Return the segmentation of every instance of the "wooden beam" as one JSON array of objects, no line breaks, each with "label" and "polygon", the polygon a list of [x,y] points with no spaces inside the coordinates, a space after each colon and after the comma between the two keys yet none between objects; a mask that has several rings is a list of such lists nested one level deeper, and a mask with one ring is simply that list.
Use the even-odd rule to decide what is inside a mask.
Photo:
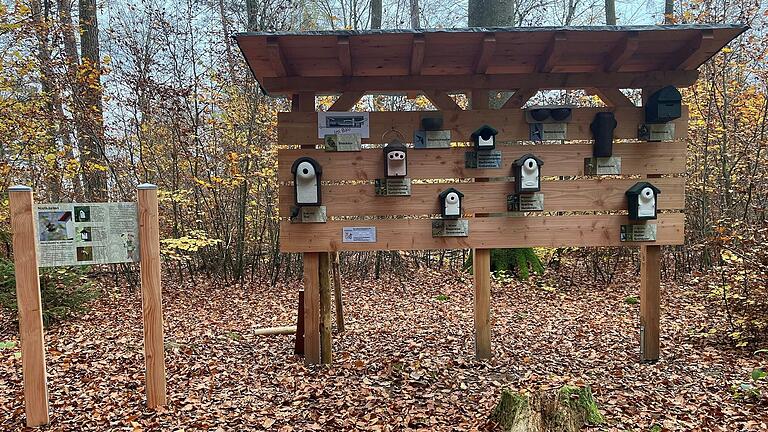
[{"label": "wooden beam", "polygon": [[640,295],[641,335],[641,361],[655,361],[659,359],[660,351],[660,271],[661,249],[660,245],[642,245],[641,250],[641,280]]},{"label": "wooden beam", "polygon": [[685,71],[684,70],[654,72],[623,72],[607,73],[603,72],[567,73],[496,74],[490,75],[481,74],[467,75],[425,76],[427,75],[328,77],[267,77],[262,80],[262,86],[272,94],[287,94],[305,91],[324,93],[335,93],[351,91],[380,92],[404,92],[416,90],[464,91],[473,89],[504,90],[513,88],[564,89],[593,87],[597,83],[604,87],[623,88],[639,88],[655,86],[674,85],[678,87],[688,87],[695,82],[699,74],[696,70]]},{"label": "wooden beam", "polygon": [[425,90],[423,92],[425,96],[437,109],[445,111],[461,111],[462,109],[456,102],[447,92],[434,90]]},{"label": "wooden beam", "polygon": [[346,76],[352,76],[352,64],[350,44],[349,38],[346,36],[338,36],[337,41],[338,55],[340,67],[343,75]]},{"label": "wooden beam", "polygon": [[25,186],[14,186],[9,188],[9,207],[14,255],[14,265],[20,337],[24,403],[27,427],[34,427],[49,423],[49,414],[44,334],[35,232],[35,221],[33,213],[33,190]]},{"label": "wooden beam", "polygon": [[320,301],[320,337],[321,359],[322,364],[332,364],[332,325],[331,302],[330,262],[330,253],[320,253],[319,260],[319,279]]},{"label": "wooden beam", "polygon": [[304,356],[304,328],[305,330],[304,321],[304,289],[300,289],[298,293],[298,310],[295,342],[294,351],[295,355]]},{"label": "wooden beam", "polygon": [[496,39],[494,33],[490,33],[484,35],[479,52],[474,64],[474,72],[477,74],[485,74],[489,64],[494,54],[496,45]]},{"label": "wooden beam", "polygon": [[537,72],[541,72],[548,73],[552,71],[562,55],[564,45],[567,39],[565,33],[560,32],[556,32],[553,36],[550,42],[541,56],[536,69]]},{"label": "wooden beam", "polygon": [[617,72],[625,62],[634,55],[639,45],[639,37],[638,32],[631,32],[624,37],[611,51],[611,52],[606,58],[603,68],[604,72]]},{"label": "wooden beam", "polygon": [[[713,30],[703,30],[691,38],[673,57],[665,69],[672,70],[682,70],[690,68],[695,64],[708,58],[715,53],[712,47],[715,41]],[[701,52],[705,52],[702,57]]]},{"label": "wooden beam", "polygon": [[278,77],[286,77],[291,75],[288,65],[285,59],[277,38],[273,37],[269,37],[267,40],[267,50],[273,70]]},{"label": "wooden beam", "polygon": [[[319,258],[320,254],[315,252],[303,252],[304,286],[304,340],[305,364],[309,365],[314,364],[319,364],[321,360],[320,353],[320,335],[319,331],[320,327],[319,271]],[[300,247],[299,252],[306,249]]]},{"label": "wooden beam", "polygon": [[424,57],[425,47],[425,37],[421,34],[416,34],[413,38],[412,47],[411,45],[410,71],[410,75],[420,75]]},{"label": "wooden beam", "polygon": [[[620,226],[627,223],[627,215],[576,215],[570,216],[514,217],[493,217],[469,218],[469,237],[432,237],[432,219],[335,220],[322,224],[293,224],[288,221],[280,221],[280,252],[297,252],[301,251],[320,252],[351,250],[359,251],[386,250],[470,249],[475,248],[485,249],[500,248],[545,247],[640,246],[640,243],[620,242]],[[683,245],[685,215],[681,213],[661,213],[654,222],[657,226],[657,245]],[[340,240],[343,227],[375,227],[377,238],[376,243],[345,243]],[[307,320],[307,336],[311,328]]]},{"label": "wooden beam", "polygon": [[157,185],[149,184],[140,184],[137,189],[138,203],[140,263],[144,336],[145,372],[147,404],[150,408],[166,405],[166,382],[164,352],[164,341],[161,280],[159,218]]},{"label": "wooden beam", "polygon": [[343,311],[343,305],[341,285],[339,252],[333,252],[332,268],[333,280],[334,284],[335,302],[337,329],[338,333],[343,333],[345,329]]},{"label": "wooden beam", "polygon": [[473,249],[473,255],[474,297],[474,316],[475,338],[475,355],[478,360],[491,358],[491,337],[490,314],[490,288],[491,276],[490,271],[491,261],[490,257],[491,249]]},{"label": "wooden beam", "polygon": [[537,93],[539,89],[533,88],[522,88],[515,91],[513,95],[506,101],[502,107],[502,109],[518,109],[522,107],[527,101]]},{"label": "wooden beam", "polygon": [[485,110],[489,109],[489,92],[486,90],[472,90],[470,99],[472,110]]},{"label": "wooden beam", "polygon": [[636,107],[636,105],[623,93],[618,89],[611,88],[592,88],[591,91],[595,94],[609,107]]},{"label": "wooden beam", "polygon": [[364,92],[344,92],[328,109],[328,111],[348,111],[352,109],[359,101],[364,95]]},{"label": "wooden beam", "polygon": [[315,94],[312,92],[301,92],[292,96],[292,111],[297,112],[315,112]]}]

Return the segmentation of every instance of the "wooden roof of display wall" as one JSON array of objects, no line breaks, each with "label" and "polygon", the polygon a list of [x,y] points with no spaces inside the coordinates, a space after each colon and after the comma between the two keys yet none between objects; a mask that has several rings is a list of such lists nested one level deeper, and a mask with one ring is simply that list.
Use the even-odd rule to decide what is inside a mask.
[{"label": "wooden roof of display wall", "polygon": [[449,30],[323,31],[296,33],[240,33],[234,36],[253,74],[266,92],[277,94],[308,92],[378,91],[504,89],[521,87],[552,88],[582,88],[600,82],[618,88],[639,88],[657,85],[690,86],[698,76],[696,69],[746,29],[744,25],[679,25],[675,26],[639,26],[453,29]]}]

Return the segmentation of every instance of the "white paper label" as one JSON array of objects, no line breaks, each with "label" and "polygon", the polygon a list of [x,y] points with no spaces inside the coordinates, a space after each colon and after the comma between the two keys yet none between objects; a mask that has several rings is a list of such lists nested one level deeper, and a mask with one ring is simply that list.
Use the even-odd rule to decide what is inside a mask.
[{"label": "white paper label", "polygon": [[376,243],[376,227],[343,227],[343,243]]}]

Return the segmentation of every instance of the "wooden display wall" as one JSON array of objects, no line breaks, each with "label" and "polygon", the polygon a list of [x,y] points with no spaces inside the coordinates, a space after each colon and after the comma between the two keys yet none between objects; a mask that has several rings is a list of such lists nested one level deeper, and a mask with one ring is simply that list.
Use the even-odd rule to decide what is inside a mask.
[{"label": "wooden display wall", "polygon": [[[317,112],[288,112],[279,114],[279,206],[281,218],[280,245],[281,252],[318,252],[348,250],[396,250],[529,247],[636,246],[641,243],[620,242],[620,225],[628,224],[626,190],[641,179],[655,177],[650,181],[661,190],[657,203],[659,214],[657,220],[647,222],[657,224],[657,241],[643,244],[662,245],[682,244],[684,240],[684,190],[686,162],[687,108],[683,107],[683,116],[675,122],[675,141],[647,142],[636,140],[638,127],[644,120],[644,109],[640,107],[576,108],[567,129],[567,141],[531,144],[528,140],[529,129],[523,110],[489,110],[443,111],[444,129],[450,129],[455,147],[447,149],[408,149],[408,176],[413,181],[411,197],[382,197],[375,194],[374,179],[384,178],[382,145],[394,135],[385,133],[390,130],[397,130],[410,142],[422,116],[430,112],[370,112],[370,137],[362,142],[376,146],[357,152],[325,152],[317,135]],[[292,223],[287,219],[294,201],[291,164],[301,156],[313,157],[322,167],[322,200],[327,209],[328,223]],[[512,161],[529,152],[543,160],[541,190],[544,195],[544,211],[514,216],[506,212],[507,195],[513,192]],[[614,111],[618,125],[614,132],[613,156],[621,157],[622,176],[584,176],[584,159],[592,156],[592,136],[589,125],[599,111]],[[438,193],[453,186],[464,194],[462,210],[469,223],[469,237],[432,237],[430,219],[439,218]],[[473,150],[469,142],[471,133],[485,123],[498,130],[497,147],[504,155],[501,169],[465,169],[465,152]],[[342,228],[356,226],[376,227],[377,243],[342,243]]]}]

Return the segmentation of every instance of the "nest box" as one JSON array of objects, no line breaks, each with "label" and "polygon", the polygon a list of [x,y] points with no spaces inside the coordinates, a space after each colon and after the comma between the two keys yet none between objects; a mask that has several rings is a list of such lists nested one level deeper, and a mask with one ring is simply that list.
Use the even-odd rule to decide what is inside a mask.
[{"label": "nest box", "polygon": [[291,171],[294,177],[294,182],[295,202],[296,206],[314,206],[321,205],[320,177],[321,179],[322,169],[318,162],[311,158],[307,157],[302,157],[294,161],[292,165]]},{"label": "nest box", "polygon": [[495,137],[498,133],[497,130],[487,125],[483,125],[478,129],[471,134],[471,138],[473,142],[476,151],[485,150],[491,150],[495,148]]},{"label": "nest box", "polygon": [[665,123],[680,118],[682,113],[681,103],[682,99],[680,92],[673,86],[667,86],[653,93],[647,100],[645,104],[645,119],[646,123]]},{"label": "nest box", "polygon": [[625,192],[628,202],[628,207],[629,219],[636,221],[657,219],[657,198],[661,191],[649,182],[638,182]]},{"label": "nest box", "polygon": [[534,192],[540,191],[540,168],[543,164],[543,161],[532,154],[526,154],[513,162],[513,171],[515,178],[515,194]]},{"label": "nest box", "polygon": [[462,214],[461,210],[463,195],[461,192],[454,188],[449,188],[439,194],[439,198],[441,209],[441,214],[443,218],[459,218]]}]

